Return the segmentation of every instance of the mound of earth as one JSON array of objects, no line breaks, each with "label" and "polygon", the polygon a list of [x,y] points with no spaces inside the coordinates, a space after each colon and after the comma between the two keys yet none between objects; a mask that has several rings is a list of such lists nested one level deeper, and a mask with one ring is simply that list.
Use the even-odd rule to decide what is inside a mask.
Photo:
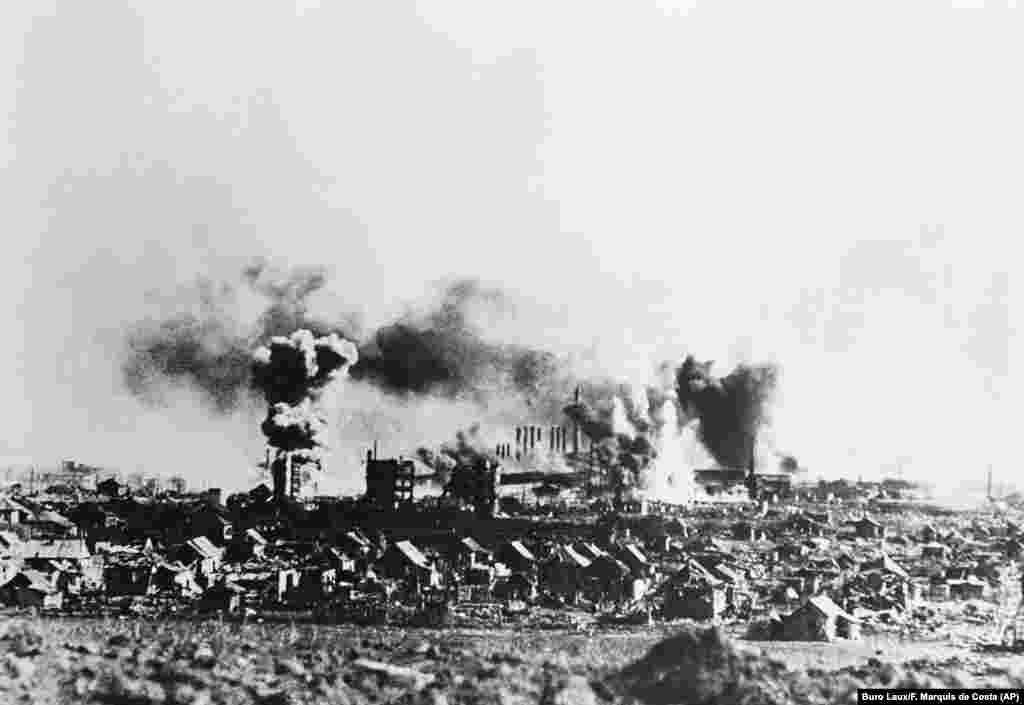
[{"label": "mound of earth", "polygon": [[652,705],[671,705],[677,703],[687,703],[691,705],[727,705],[753,703],[785,705],[791,701],[785,665],[775,660],[760,658],[736,649],[718,627],[703,630],[693,629],[684,631],[655,645],[645,657],[621,671],[617,683],[625,693]]}]

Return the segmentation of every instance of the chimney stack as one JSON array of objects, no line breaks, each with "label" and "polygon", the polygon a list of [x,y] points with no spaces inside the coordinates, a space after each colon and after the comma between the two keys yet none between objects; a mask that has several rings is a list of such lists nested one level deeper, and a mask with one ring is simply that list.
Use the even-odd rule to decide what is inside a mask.
[{"label": "chimney stack", "polygon": [[[578,454],[580,451],[580,430],[578,422],[574,420],[573,422],[572,449],[574,454]],[[574,402],[577,406],[580,404],[581,392],[580,386],[578,385],[575,390]]]}]

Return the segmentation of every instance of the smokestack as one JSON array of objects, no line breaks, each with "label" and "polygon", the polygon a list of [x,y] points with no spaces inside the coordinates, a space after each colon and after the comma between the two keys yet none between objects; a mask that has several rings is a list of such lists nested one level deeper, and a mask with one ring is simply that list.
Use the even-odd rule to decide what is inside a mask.
[{"label": "smokestack", "polygon": [[517,447],[521,446],[522,442],[522,427],[516,427],[515,431],[516,439],[516,443]]},{"label": "smokestack", "polygon": [[[578,421],[574,419],[573,422],[573,436],[572,440],[573,444],[573,454],[579,454],[580,450],[580,429]],[[581,390],[579,385],[576,386],[574,397],[574,403],[577,407],[581,402]]]}]

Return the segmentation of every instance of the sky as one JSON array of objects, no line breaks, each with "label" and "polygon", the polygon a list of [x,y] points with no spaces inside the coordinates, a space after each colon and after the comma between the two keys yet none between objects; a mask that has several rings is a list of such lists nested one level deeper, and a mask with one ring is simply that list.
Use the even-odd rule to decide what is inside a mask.
[{"label": "sky", "polygon": [[143,408],[121,385],[119,363],[126,328],[155,311],[173,311],[196,276],[231,279],[256,256],[285,267],[325,265],[333,277],[318,305],[359,311],[369,323],[387,321],[444,277],[469,276],[506,289],[518,302],[514,318],[496,323],[492,335],[573,355],[586,350],[603,371],[642,381],[657,362],[692,352],[724,373],[738,361],[774,362],[782,369],[771,437],[818,475],[870,476],[895,472],[952,486],[985,474],[1011,479],[1020,461],[1012,421],[1022,396],[1019,288],[1024,108],[1019,90],[1024,44],[1015,3],[865,2],[840,6],[826,3],[441,1],[370,3],[40,2],[0,8],[0,222],[4,235],[0,385],[7,391],[0,459],[47,464],[66,458],[238,483],[262,451],[258,427],[201,413],[186,389],[167,409]]}]

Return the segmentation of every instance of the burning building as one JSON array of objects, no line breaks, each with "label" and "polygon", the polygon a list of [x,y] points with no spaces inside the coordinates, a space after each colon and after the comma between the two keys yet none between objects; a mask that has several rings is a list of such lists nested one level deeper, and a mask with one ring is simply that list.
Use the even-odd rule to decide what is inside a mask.
[{"label": "burning building", "polygon": [[415,466],[413,461],[401,458],[377,459],[373,451],[368,451],[366,461],[366,501],[374,509],[387,512],[396,511],[412,505],[414,497]]}]

